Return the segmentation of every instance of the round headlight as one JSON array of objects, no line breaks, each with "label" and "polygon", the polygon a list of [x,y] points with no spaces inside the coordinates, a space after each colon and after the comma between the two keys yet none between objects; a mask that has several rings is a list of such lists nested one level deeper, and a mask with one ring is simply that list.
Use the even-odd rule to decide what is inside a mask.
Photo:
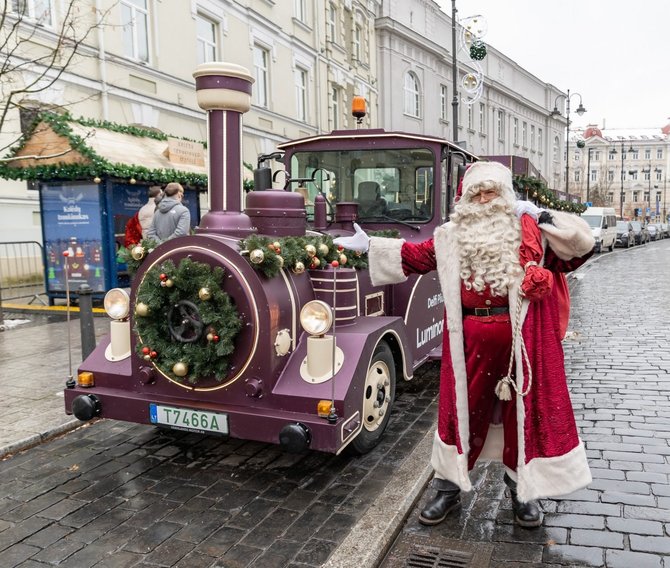
[{"label": "round headlight", "polygon": [[304,305],[300,313],[300,321],[302,326],[306,332],[312,335],[323,335],[331,328],[333,321],[333,314],[330,306],[324,302],[319,300],[313,300]]},{"label": "round headlight", "polygon": [[128,293],[124,290],[119,288],[114,288],[107,292],[104,299],[104,308],[109,317],[115,320],[120,320],[128,318],[130,301]]}]

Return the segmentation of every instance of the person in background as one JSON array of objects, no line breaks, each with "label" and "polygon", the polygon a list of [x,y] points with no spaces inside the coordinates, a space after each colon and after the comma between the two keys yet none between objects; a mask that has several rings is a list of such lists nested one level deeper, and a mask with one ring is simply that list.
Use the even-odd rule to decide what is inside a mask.
[{"label": "person in background", "polygon": [[469,473],[478,459],[502,461],[505,481],[510,491],[515,522],[525,528],[540,526],[543,517],[537,499],[568,494],[589,485],[591,478],[585,448],[579,436],[568,392],[561,341],[562,333],[555,279],[560,273],[576,269],[592,255],[594,242],[590,229],[581,217],[558,211],[542,211],[531,203],[516,201],[510,169],[495,162],[476,162],[466,171],[450,222],[437,228],[432,239],[420,243],[377,237],[369,238],[356,224],[354,236],[335,238],[334,243],[352,250],[369,251],[370,278],[375,286],[406,281],[408,275],[437,271],[445,301],[445,315],[437,427],[431,460],[435,473],[433,484],[436,493],[419,514],[419,523],[436,526],[460,504],[460,492],[473,489]]},{"label": "person in background", "polygon": [[188,235],[190,230],[190,211],[181,203],[184,192],[183,188],[179,183],[171,182],[166,187],[164,191],[164,195],[156,207],[151,226],[147,231],[146,237],[161,242],[177,237]]},{"label": "person in background", "polygon": [[162,193],[160,186],[151,186],[148,190],[148,198],[147,203],[140,208],[138,212],[138,217],[142,232],[142,237],[145,238],[152,222],[156,207]]}]

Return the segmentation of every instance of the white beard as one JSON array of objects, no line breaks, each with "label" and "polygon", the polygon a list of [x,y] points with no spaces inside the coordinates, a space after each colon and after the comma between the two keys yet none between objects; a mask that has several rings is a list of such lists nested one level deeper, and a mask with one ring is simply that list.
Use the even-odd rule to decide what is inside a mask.
[{"label": "white beard", "polygon": [[512,205],[500,197],[488,203],[484,204],[461,201],[456,205],[451,220],[455,226],[454,234],[459,247],[460,277],[468,290],[473,289],[481,293],[488,285],[493,296],[507,296],[510,283],[517,279],[523,272],[519,262],[519,249],[521,242],[521,232],[520,223],[515,214]]}]

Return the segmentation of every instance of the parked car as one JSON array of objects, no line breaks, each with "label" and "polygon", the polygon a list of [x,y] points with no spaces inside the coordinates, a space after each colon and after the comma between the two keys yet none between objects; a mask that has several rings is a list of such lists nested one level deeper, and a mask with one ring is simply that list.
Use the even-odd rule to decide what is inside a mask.
[{"label": "parked car", "polygon": [[616,226],[617,233],[616,237],[615,246],[620,247],[628,248],[635,245],[635,233],[629,221],[617,221]]},{"label": "parked car", "polygon": [[660,240],[660,236],[658,227],[654,224],[648,224],[646,227],[649,234],[649,240],[652,241]]},{"label": "parked car", "polygon": [[663,238],[670,238],[670,226],[666,223],[661,223],[660,225]]},{"label": "parked car", "polygon": [[649,233],[646,227],[642,225],[641,221],[631,221],[630,223],[634,231],[635,235],[635,244],[644,244],[648,242],[650,238]]},{"label": "parked car", "polygon": [[590,226],[595,242],[595,252],[602,252],[605,248],[613,252],[616,242],[616,216],[614,208],[608,207],[589,207],[580,215]]}]

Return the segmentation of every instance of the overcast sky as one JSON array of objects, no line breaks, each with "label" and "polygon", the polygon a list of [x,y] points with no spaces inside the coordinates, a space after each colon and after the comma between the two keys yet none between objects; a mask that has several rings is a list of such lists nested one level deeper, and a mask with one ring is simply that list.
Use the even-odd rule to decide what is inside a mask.
[{"label": "overcast sky", "polygon": [[[484,41],[498,50],[543,81],[554,85],[564,92],[568,90],[581,94],[587,112],[581,117],[571,112],[574,127],[597,123],[602,129],[604,120],[607,128],[660,128],[670,121],[670,0],[455,0],[459,18],[482,14],[489,28]],[[437,0],[447,14],[451,15],[451,0]],[[572,97],[571,111],[578,107],[578,97]]]}]

